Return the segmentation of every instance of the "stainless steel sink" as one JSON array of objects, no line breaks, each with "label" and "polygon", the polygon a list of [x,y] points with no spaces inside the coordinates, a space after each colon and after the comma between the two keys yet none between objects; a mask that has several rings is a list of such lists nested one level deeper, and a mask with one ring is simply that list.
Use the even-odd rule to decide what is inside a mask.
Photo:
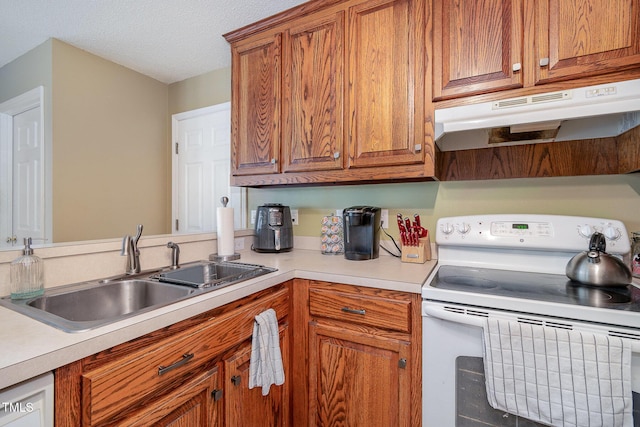
[{"label": "stainless steel sink", "polygon": [[193,290],[142,280],[125,280],[77,291],[54,295],[43,296],[30,301],[27,305],[72,321],[85,322],[118,317],[147,308],[161,305],[178,300],[193,293]]},{"label": "stainless steel sink", "polygon": [[177,269],[163,272],[153,276],[161,282],[183,285],[200,288],[204,288],[213,287],[217,288],[251,278],[274,271],[276,269],[265,267],[260,265],[229,262],[211,262],[203,261]]},{"label": "stainless steel sink", "polygon": [[88,330],[155,309],[198,295],[277,270],[254,264],[229,263],[218,263],[203,261],[189,264],[175,270],[156,271],[133,276],[124,276],[60,287],[47,290],[43,296],[24,300],[12,300],[7,297],[0,299],[1,305],[67,332],[79,332]]},{"label": "stainless steel sink", "polygon": [[1,304],[41,321],[68,332],[78,332],[87,330],[170,304],[192,296],[196,290],[147,280],[135,279],[110,282],[106,284],[89,283],[67,287],[58,288],[46,293],[42,296],[25,300],[14,300],[4,299],[0,301]]}]

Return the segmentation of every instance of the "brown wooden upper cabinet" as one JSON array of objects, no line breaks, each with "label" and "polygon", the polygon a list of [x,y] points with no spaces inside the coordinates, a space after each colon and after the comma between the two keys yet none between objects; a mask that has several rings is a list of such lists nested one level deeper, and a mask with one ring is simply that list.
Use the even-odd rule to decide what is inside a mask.
[{"label": "brown wooden upper cabinet", "polygon": [[282,34],[277,34],[251,39],[237,44],[232,50],[233,77],[232,82],[232,96],[234,100],[232,104],[231,126],[232,140],[231,167],[233,175],[239,175],[261,173],[275,173],[279,171],[278,160],[280,147],[281,71],[281,54]]},{"label": "brown wooden upper cabinet", "polygon": [[331,11],[327,14],[321,14],[292,27],[286,31],[284,59],[285,77],[283,104],[284,127],[283,164],[283,172],[343,169],[344,144],[342,120],[343,111],[344,51],[344,34],[345,28],[344,13]]},{"label": "brown wooden upper cabinet", "polygon": [[431,179],[434,175],[434,151],[430,133],[425,131],[425,64],[427,56],[425,42],[425,0],[360,0],[350,1],[312,0],[288,11],[225,35],[232,46],[232,184],[249,186],[395,180],[420,178]]},{"label": "brown wooden upper cabinet", "polygon": [[417,6],[419,2],[411,0],[381,0],[365,2],[350,8],[349,43],[349,118],[349,167],[383,166],[420,163],[424,160],[423,141],[423,98],[417,90],[422,90],[422,85],[415,83],[423,69],[420,58],[416,55],[416,37],[422,27]]},{"label": "brown wooden upper cabinet", "polygon": [[599,75],[640,67],[640,0],[466,0],[462,2],[455,0],[433,0],[434,18],[434,60],[433,93],[434,100],[446,99]]}]

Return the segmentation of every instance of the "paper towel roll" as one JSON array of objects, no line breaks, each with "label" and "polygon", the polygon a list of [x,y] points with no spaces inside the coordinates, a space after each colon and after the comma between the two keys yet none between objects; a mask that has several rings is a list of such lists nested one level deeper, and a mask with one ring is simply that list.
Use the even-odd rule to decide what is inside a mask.
[{"label": "paper towel roll", "polygon": [[217,207],[217,252],[218,256],[228,256],[234,254],[234,209],[227,207]]}]

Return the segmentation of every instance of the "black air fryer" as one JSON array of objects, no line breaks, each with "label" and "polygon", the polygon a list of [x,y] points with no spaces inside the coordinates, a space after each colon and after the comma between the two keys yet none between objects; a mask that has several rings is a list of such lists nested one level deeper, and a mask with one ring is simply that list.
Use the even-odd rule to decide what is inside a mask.
[{"label": "black air fryer", "polygon": [[257,208],[257,212],[255,226],[255,232],[253,250],[257,252],[262,252],[273,253],[290,251],[293,247],[293,237],[292,222],[290,208],[281,204],[266,204]]},{"label": "black air fryer", "polygon": [[377,207],[363,206],[354,206],[343,210],[344,246],[344,250],[345,258],[351,260],[366,260],[378,258],[379,252],[381,210]]}]

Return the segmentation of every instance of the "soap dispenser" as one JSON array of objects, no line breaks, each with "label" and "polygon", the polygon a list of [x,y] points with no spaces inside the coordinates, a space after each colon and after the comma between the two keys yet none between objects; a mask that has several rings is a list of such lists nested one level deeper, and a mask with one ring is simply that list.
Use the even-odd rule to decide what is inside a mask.
[{"label": "soap dispenser", "polygon": [[32,242],[32,238],[24,238],[24,246],[23,255],[12,262],[10,266],[11,286],[11,299],[23,299],[32,298],[44,294],[44,268],[42,259],[34,255],[31,246]]}]

